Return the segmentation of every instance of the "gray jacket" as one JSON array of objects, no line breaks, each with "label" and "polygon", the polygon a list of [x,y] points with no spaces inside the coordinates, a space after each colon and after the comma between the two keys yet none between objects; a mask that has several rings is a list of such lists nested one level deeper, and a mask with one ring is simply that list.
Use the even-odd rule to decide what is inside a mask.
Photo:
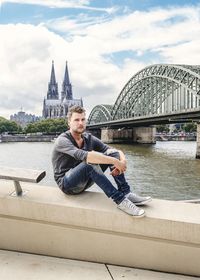
[{"label": "gray jacket", "polygon": [[103,153],[110,147],[94,136],[86,132],[82,134],[84,140],[84,144],[82,149],[79,148],[76,142],[72,136],[69,130],[60,135],[56,140],[54,146],[52,154],[52,161],[54,173],[54,178],[60,188],[62,186],[62,182],[66,172],[73,168],[83,161],[86,161],[88,151],[95,151]]}]

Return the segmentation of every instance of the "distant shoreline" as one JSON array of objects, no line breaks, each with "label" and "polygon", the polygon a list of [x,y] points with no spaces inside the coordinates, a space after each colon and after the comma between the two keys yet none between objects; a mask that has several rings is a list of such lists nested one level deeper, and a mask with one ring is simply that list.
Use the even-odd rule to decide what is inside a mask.
[{"label": "distant shoreline", "polygon": [[[16,135],[11,135],[8,134],[4,135],[0,135],[0,143],[17,142],[54,142],[56,138],[58,135],[54,134],[56,135],[30,134],[31,135],[27,134],[28,135],[23,134],[23,135],[18,134]],[[155,137],[156,141],[196,141],[196,136],[186,135],[159,135],[157,133]]]},{"label": "distant shoreline", "polygon": [[32,134],[34,135],[1,135],[0,137],[0,141],[1,143],[14,142],[53,142],[57,136],[58,135],[38,135]]}]

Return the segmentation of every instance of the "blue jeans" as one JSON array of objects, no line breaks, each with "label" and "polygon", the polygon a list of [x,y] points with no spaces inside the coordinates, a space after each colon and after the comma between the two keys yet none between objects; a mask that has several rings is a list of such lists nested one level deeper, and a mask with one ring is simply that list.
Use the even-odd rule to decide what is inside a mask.
[{"label": "blue jeans", "polygon": [[[109,166],[112,171],[113,166],[108,164],[100,164],[102,165],[94,164],[89,164],[82,162],[74,168],[69,170],[64,177],[63,182],[62,191],[67,194],[72,195],[79,194],[81,193],[90,187],[95,183],[101,188],[108,197],[113,199],[115,203],[119,204],[124,198],[126,194],[130,192],[130,187],[126,181],[123,173],[117,176],[113,176],[114,179],[117,185],[116,189],[104,173]],[[111,156],[119,159],[119,153],[116,151],[112,151],[109,153],[104,152],[104,156],[105,155]]]}]

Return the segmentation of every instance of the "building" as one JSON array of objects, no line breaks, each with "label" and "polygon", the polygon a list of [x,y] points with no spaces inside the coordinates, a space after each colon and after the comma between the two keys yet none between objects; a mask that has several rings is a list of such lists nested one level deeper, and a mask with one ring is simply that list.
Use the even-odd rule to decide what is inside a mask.
[{"label": "building", "polygon": [[44,98],[43,105],[43,112],[42,114],[44,119],[51,118],[59,118],[66,117],[69,107],[76,105],[83,106],[83,104],[82,99],[74,99],[73,96],[72,90],[72,86],[70,82],[67,63],[66,61],[66,65],[64,79],[62,85],[61,98],[59,98],[58,85],[56,81],[54,66],[54,62],[52,60],[52,67],[51,72],[50,81],[48,84],[47,98]]},{"label": "building", "polygon": [[42,118],[31,114],[26,114],[21,108],[21,112],[20,110],[19,112],[15,114],[10,116],[10,120],[13,121],[14,121],[23,128],[28,124],[31,123],[38,121]]}]

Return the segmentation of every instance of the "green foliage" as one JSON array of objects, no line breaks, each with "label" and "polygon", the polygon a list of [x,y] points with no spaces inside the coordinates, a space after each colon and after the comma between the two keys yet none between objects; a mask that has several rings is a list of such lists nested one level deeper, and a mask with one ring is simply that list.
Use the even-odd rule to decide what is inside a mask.
[{"label": "green foliage", "polygon": [[7,132],[10,133],[8,132],[14,133],[18,133],[22,131],[21,125],[20,127],[16,122],[8,120],[2,117],[0,117],[0,134],[3,133]]},{"label": "green foliage", "polygon": [[66,131],[67,127],[67,123],[65,119],[61,118],[59,119],[48,119],[42,120],[38,122],[32,123],[27,125],[25,129],[25,133],[38,133],[36,132],[45,133],[60,133]]},{"label": "green foliage", "polygon": [[183,127],[183,130],[186,132],[192,133],[190,132],[196,132],[197,130],[197,124],[195,123],[185,123]]},{"label": "green foliage", "polygon": [[164,132],[168,133],[169,131],[169,126],[167,125],[157,125],[156,128],[157,132],[162,132],[160,133]]}]

